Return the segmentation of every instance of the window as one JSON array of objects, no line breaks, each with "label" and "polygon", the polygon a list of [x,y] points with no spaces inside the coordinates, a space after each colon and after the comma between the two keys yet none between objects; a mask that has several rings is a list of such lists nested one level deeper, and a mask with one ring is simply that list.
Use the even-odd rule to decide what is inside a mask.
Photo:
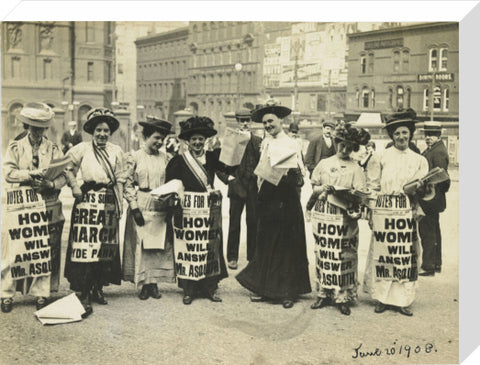
[{"label": "window", "polygon": [[372,53],[371,52],[368,56],[368,71],[369,73],[373,73],[374,71],[374,54]]},{"label": "window", "polygon": [[446,71],[447,69],[448,54],[448,50],[445,48],[441,48],[440,51],[440,70],[442,71]]},{"label": "window", "polygon": [[112,81],[112,62],[110,61],[106,61],[105,74],[105,83],[111,83]]},{"label": "window", "polygon": [[399,72],[400,70],[400,51],[395,51],[393,55],[393,72]]},{"label": "window", "polygon": [[396,99],[397,108],[402,109],[404,108],[404,90],[402,86],[397,86],[397,101]]},{"label": "window", "polygon": [[369,106],[369,92],[367,87],[364,87],[362,91],[362,101],[363,99],[362,106],[364,108],[368,108]]},{"label": "window", "polygon": [[406,89],[405,100],[406,108],[410,108],[411,106],[411,89],[409,88]]},{"label": "window", "polygon": [[448,88],[443,90],[443,109],[444,111],[448,111],[449,109],[449,90]]},{"label": "window", "polygon": [[50,59],[44,59],[43,62],[43,79],[48,80],[48,79],[52,79],[52,60]]},{"label": "window", "polygon": [[391,88],[389,88],[388,104],[391,109],[393,109],[393,89]]},{"label": "window", "polygon": [[87,67],[87,81],[93,81],[94,76],[93,71],[93,66],[94,66],[93,62],[88,62]]},{"label": "window", "polygon": [[367,63],[366,56],[361,56],[360,60],[361,70],[361,74],[365,74],[366,72],[366,68],[367,64],[365,63]]},{"label": "window", "polygon": [[12,65],[11,72],[12,78],[16,78],[20,76],[20,57],[16,56],[15,56],[13,57],[12,58]]},{"label": "window", "polygon": [[123,65],[124,64],[120,63],[117,65],[118,69],[118,74],[123,74],[124,70],[123,72],[124,67],[123,69]]},{"label": "window", "polygon": [[371,96],[372,108],[375,108],[375,91],[373,88],[371,91]]},{"label": "window", "polygon": [[424,89],[423,90],[423,110],[426,111],[428,110],[428,105],[430,96],[430,92],[429,92],[428,88]]},{"label": "window", "polygon": [[402,53],[402,71],[404,72],[408,72],[409,70],[409,51],[407,50],[403,50]]},{"label": "window", "polygon": [[95,22],[85,22],[86,24],[86,42],[95,42],[95,30],[94,26]]},{"label": "window", "polygon": [[442,95],[440,87],[436,86],[435,88],[434,86],[433,101],[433,106],[434,110],[439,111],[441,110],[442,104]]},{"label": "window", "polygon": [[437,70],[438,62],[438,55],[437,49],[431,49],[430,52],[430,58],[429,67],[429,71],[435,71]]},{"label": "window", "polygon": [[358,89],[356,89],[355,97],[356,101],[357,108],[361,107],[360,106],[360,94]]}]

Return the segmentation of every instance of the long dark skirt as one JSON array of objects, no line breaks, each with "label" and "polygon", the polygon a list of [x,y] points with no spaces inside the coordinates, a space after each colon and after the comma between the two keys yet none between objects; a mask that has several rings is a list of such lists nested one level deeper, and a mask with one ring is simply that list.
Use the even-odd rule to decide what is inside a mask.
[{"label": "long dark skirt", "polygon": [[293,299],[299,295],[311,292],[311,288],[308,269],[304,220],[300,200],[291,200],[282,202],[277,200],[259,202],[257,214],[258,219],[257,236],[257,245],[254,258],[236,277],[240,284],[254,293],[272,299]]}]

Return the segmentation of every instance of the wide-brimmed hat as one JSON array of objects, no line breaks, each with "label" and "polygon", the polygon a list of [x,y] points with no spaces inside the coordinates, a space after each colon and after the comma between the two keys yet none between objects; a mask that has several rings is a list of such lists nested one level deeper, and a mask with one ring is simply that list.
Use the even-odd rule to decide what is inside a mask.
[{"label": "wide-brimmed hat", "polygon": [[171,133],[172,124],[168,121],[157,118],[153,116],[146,116],[146,121],[142,121],[138,123],[143,127],[151,127],[163,134],[167,135]]},{"label": "wide-brimmed hat", "polygon": [[207,117],[203,117],[195,116],[185,120],[187,121],[180,122],[181,132],[177,137],[184,140],[188,140],[192,135],[197,134],[203,135],[206,138],[211,137],[217,134],[217,132],[214,128],[214,121]]},{"label": "wide-brimmed hat", "polygon": [[16,118],[21,122],[30,126],[42,128],[46,128],[50,127],[52,121],[55,115],[52,109],[47,104],[38,102],[31,102],[33,103],[28,103],[23,107],[19,113]]},{"label": "wide-brimmed hat", "polygon": [[83,127],[84,131],[92,135],[94,130],[99,123],[103,122],[107,123],[110,129],[110,133],[113,134],[119,127],[120,123],[115,117],[114,113],[110,109],[106,108],[95,108],[89,112],[87,116],[87,120]]},{"label": "wide-brimmed hat", "polygon": [[369,132],[362,128],[355,127],[348,123],[340,123],[336,128],[334,132],[334,139],[343,141],[354,145],[354,150],[358,151],[360,145],[365,145],[369,142],[370,138]]},{"label": "wide-brimmed hat", "polygon": [[253,111],[251,117],[253,121],[258,123],[262,123],[263,116],[267,114],[275,114],[278,118],[282,119],[289,115],[292,111],[290,108],[280,105],[276,102],[270,99],[265,105]]},{"label": "wide-brimmed hat", "polygon": [[434,121],[425,121],[423,127],[423,131],[426,135],[427,134],[441,135],[442,131],[442,125],[440,122]]},{"label": "wide-brimmed hat", "polygon": [[410,131],[412,137],[415,130],[415,123],[417,123],[416,116],[416,112],[410,108],[405,110],[400,110],[392,114],[382,115],[382,117],[385,123],[384,127],[391,138],[392,138],[394,132],[398,127],[402,126],[406,126]]}]

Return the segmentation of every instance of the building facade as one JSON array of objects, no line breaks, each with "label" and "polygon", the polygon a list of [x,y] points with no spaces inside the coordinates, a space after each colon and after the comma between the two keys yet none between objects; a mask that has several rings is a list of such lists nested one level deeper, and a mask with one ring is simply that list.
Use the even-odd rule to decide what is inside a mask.
[{"label": "building facade", "polygon": [[173,113],[186,107],[187,91],[186,85],[188,76],[190,53],[187,43],[189,30],[187,26],[173,30],[138,38],[135,42],[137,50],[137,107],[139,107],[137,118],[141,119],[148,115],[152,115],[174,121]]},{"label": "building facade", "polygon": [[194,114],[209,116],[216,122],[216,126],[221,134],[224,127],[224,114],[235,110],[240,107],[247,107],[252,108],[257,104],[262,92],[263,32],[263,22],[229,22],[217,21],[215,22],[189,22],[189,47],[191,58],[187,88],[187,104],[192,110]]},{"label": "building facade", "polygon": [[400,108],[414,108],[420,120],[431,120],[433,104],[433,120],[458,123],[459,109],[459,90],[458,86],[459,58],[459,38],[458,23],[438,22],[434,23],[423,23],[397,28],[376,30],[368,32],[349,34],[348,76],[347,97],[347,112],[355,121],[361,113],[370,112],[387,113]]},{"label": "building facade", "polygon": [[2,148],[3,152],[8,142],[23,130],[23,126],[18,124],[15,117],[26,102],[39,101],[49,104],[56,113],[55,123],[49,128],[48,137],[58,142],[69,120],[78,120],[80,130],[86,114],[92,107],[103,106],[110,107],[113,91],[113,55],[112,51],[113,43],[114,22],[2,22],[2,43],[1,47],[2,77]]}]

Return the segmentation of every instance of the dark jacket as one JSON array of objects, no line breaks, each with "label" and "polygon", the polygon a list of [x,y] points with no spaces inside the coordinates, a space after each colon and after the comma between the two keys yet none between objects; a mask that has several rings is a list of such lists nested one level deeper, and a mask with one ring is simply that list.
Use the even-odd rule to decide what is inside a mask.
[{"label": "dark jacket", "polygon": [[334,155],[336,151],[333,139],[332,137],[332,144],[330,148],[328,148],[322,135],[311,140],[308,146],[307,152],[305,158],[305,164],[311,174],[315,168],[320,161],[321,160],[329,157]]},{"label": "dark jacket", "polygon": [[67,131],[63,133],[61,140],[61,144],[64,146],[62,150],[64,154],[67,152],[70,147],[68,146],[70,142],[73,146],[74,146],[81,142],[82,142],[82,136],[80,132],[76,131],[74,132],[73,137],[70,133],[70,131]]},{"label": "dark jacket", "polygon": [[[430,147],[425,150],[422,154],[427,160],[429,165],[429,171],[436,167],[442,168],[446,171],[448,170],[449,158],[447,150],[445,146],[441,140],[439,140]],[[422,208],[426,214],[433,213],[433,214],[443,212],[446,208],[446,202],[445,193],[449,190],[450,184],[450,180],[448,180],[435,186],[435,197],[429,201],[420,201]]]},{"label": "dark jacket", "polygon": [[223,173],[217,173],[217,176],[226,184],[228,184],[228,197],[235,196],[245,199],[249,193],[256,193],[257,189],[257,178],[254,172],[255,169],[258,164],[260,157],[260,148],[262,139],[252,133],[239,166],[235,167],[233,174],[235,178],[234,180],[228,181],[228,175]]}]

